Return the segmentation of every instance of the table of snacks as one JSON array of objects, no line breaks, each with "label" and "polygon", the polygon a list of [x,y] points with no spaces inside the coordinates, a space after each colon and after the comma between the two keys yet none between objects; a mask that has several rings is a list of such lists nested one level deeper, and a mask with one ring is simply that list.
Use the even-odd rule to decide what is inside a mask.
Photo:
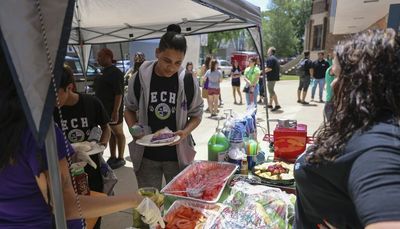
[{"label": "table of snacks", "polygon": [[[211,228],[215,229],[222,228],[291,228],[294,216],[294,208],[295,196],[287,193],[294,193],[295,188],[293,184],[288,186],[270,185],[266,186],[258,182],[252,183],[254,177],[250,171],[248,176],[234,174],[238,166],[234,164],[222,162],[196,161],[183,171],[166,186],[161,192],[165,195],[164,202],[164,219],[167,224],[167,228]],[[194,187],[186,186],[192,183]],[[248,180],[241,179],[246,177],[250,179]],[[216,182],[220,178],[222,182]]]}]

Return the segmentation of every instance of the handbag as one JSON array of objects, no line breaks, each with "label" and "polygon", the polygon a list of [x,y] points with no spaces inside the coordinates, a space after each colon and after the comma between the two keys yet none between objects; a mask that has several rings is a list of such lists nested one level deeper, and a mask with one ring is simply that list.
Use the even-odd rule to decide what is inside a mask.
[{"label": "handbag", "polygon": [[112,196],[116,193],[114,193],[114,188],[116,184],[118,181],[117,177],[115,173],[111,168],[106,162],[102,156],[103,155],[99,155],[100,159],[100,170],[103,182],[103,193],[107,194],[108,196]]},{"label": "handbag", "polygon": [[[250,93],[250,85],[246,85],[243,90],[244,93]],[[245,76],[247,79],[248,77],[248,76],[253,74],[255,69],[255,67],[251,68],[251,73],[249,70]]]}]

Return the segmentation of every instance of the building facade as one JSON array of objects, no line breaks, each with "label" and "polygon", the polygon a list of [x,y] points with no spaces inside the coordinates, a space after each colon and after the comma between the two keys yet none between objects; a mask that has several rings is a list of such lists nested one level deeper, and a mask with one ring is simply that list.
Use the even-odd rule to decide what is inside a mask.
[{"label": "building facade", "polygon": [[387,23],[390,5],[400,3],[400,0],[387,0],[383,1],[375,0],[354,0],[350,1],[346,0],[313,0],[312,5],[312,13],[305,27],[304,42],[304,50],[310,50],[312,59],[316,59],[318,51],[325,51],[326,53],[330,53],[338,42],[355,33],[370,29],[383,29],[387,28]]}]

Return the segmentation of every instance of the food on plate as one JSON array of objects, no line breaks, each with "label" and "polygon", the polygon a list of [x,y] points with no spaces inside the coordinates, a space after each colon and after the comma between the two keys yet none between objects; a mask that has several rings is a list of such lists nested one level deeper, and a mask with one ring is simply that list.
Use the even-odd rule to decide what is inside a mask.
[{"label": "food on plate", "polygon": [[174,228],[179,229],[190,229],[201,228],[201,226],[205,224],[206,219],[207,219],[205,215],[203,214],[198,210],[191,208],[187,206],[182,205],[172,210],[163,218],[166,222],[166,229],[170,229]]},{"label": "food on plate", "polygon": [[254,174],[263,178],[269,179],[272,180],[292,180],[294,179],[293,170],[293,166],[292,164],[288,164],[284,162],[267,162],[269,163],[265,163],[255,166],[254,169]]},{"label": "food on plate", "polygon": [[174,180],[163,189],[163,192],[166,194],[185,197],[189,197],[201,200],[210,201],[217,201],[219,196],[231,174],[235,171],[237,166],[232,164],[227,163],[209,162],[201,162],[199,163],[195,163],[191,165],[186,169],[179,174]]},{"label": "food on plate", "polygon": [[176,134],[167,127],[164,128],[154,133],[151,139],[151,143],[163,143],[170,142],[174,141]]}]

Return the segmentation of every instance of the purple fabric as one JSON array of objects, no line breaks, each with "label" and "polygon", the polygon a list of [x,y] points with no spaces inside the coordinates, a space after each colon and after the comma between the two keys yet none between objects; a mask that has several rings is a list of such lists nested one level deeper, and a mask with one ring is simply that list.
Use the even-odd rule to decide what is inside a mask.
[{"label": "purple fabric", "polygon": [[208,89],[209,87],[209,80],[208,77],[204,83],[203,87],[204,89]]},{"label": "purple fabric", "polygon": [[[44,199],[35,179],[35,175],[39,175],[42,171],[47,170],[46,154],[43,146],[38,145],[28,127],[22,136],[21,149],[14,164],[6,166],[0,173],[0,228],[5,229],[14,229],[21,228],[39,229],[52,228],[52,217],[50,209]],[[67,148],[73,153],[72,146],[64,144],[64,138],[62,133],[59,128],[56,128],[56,135],[59,160],[65,158],[67,154]],[[69,228],[81,228],[79,220],[78,223],[74,220],[69,223]]]}]

